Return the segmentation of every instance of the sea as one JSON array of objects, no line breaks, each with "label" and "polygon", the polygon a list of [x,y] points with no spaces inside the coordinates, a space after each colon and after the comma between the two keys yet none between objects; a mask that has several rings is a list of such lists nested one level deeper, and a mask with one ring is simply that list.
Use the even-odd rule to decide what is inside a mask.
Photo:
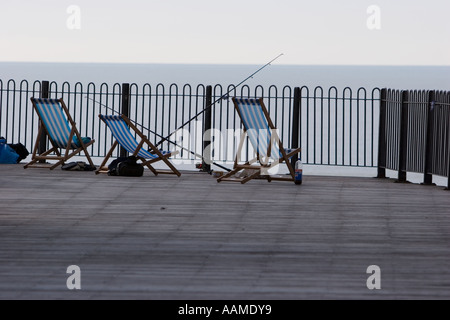
[{"label": "sea", "polygon": [[[335,87],[340,91],[347,87],[356,90],[362,87],[369,91],[375,88],[386,88],[407,90],[450,90],[450,66],[377,66],[343,65],[285,65],[274,63],[269,65],[264,63],[251,65],[241,64],[160,64],[106,63],[51,63],[17,62],[0,62],[0,78],[4,87],[9,80],[21,81],[26,80],[32,83],[37,80],[46,80],[61,83],[66,82],[73,84],[79,82],[83,84],[93,83],[97,84],[134,83],[140,86],[147,83],[153,86],[159,84],[169,85],[174,84],[181,86],[187,84],[194,86],[200,84],[213,86],[219,84],[225,87],[231,84],[237,85],[245,80],[244,84],[252,88],[258,86],[268,87],[273,85],[280,88],[285,86],[298,87],[306,86],[311,89],[319,86],[325,89]],[[376,168],[349,168],[322,166],[305,166],[305,174],[318,174],[356,176],[376,176]],[[408,179],[413,182],[421,182],[422,175],[409,174]],[[446,185],[446,179],[438,177],[434,181],[439,185]],[[395,177],[396,173],[391,171],[387,176]]]},{"label": "sea", "polygon": [[266,86],[274,85],[279,87],[284,86],[300,87],[305,86],[312,88],[319,86],[323,88],[335,87],[341,89],[348,87],[353,89],[363,87],[367,89],[380,88],[407,89],[416,90],[426,89],[443,90],[450,90],[450,66],[389,66],[303,65],[257,64],[253,65],[199,64],[151,64],[73,63],[40,63],[0,62],[0,78],[4,83],[11,78],[17,81],[26,80],[30,81],[43,80],[74,83],[79,82],[85,84],[92,83],[131,83],[156,85],[160,83],[166,85],[174,84],[181,85],[187,84],[220,85],[238,84],[254,73],[259,70],[256,74],[244,83],[250,87],[259,85]]}]

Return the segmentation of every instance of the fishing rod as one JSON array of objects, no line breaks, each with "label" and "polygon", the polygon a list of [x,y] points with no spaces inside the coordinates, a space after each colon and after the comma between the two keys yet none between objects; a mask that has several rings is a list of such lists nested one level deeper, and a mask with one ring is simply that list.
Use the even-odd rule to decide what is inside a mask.
[{"label": "fishing rod", "polygon": [[[200,158],[205,161],[205,157],[194,152],[176,143],[149,129],[140,124],[130,119],[128,119],[132,122],[137,125],[141,127],[142,129],[147,130],[151,133],[159,137],[160,138],[162,138],[169,143],[171,143],[176,146],[190,153],[195,156]],[[117,111],[112,108],[89,97],[85,97],[88,99],[114,112],[115,113],[119,114],[121,113]],[[212,162],[212,164],[229,172],[231,171],[230,169],[223,166],[214,162]]]},{"label": "fishing rod", "polygon": [[[213,102],[207,106],[201,111],[184,123],[177,129],[166,137],[163,136],[157,133],[130,119],[133,122],[161,139],[155,146],[157,147],[163,143],[163,142],[167,142],[179,147],[195,156],[205,160],[204,156],[202,156],[168,139],[178,131],[183,128],[191,122],[196,119],[207,110],[211,109],[214,104],[223,99],[227,99],[230,92],[234,90],[239,87],[247,81],[252,78],[258,73],[270,65],[279,58],[285,54],[281,53],[240,82],[235,86]],[[121,113],[97,101],[92,98],[86,97],[96,103],[116,113]],[[212,164],[225,170],[229,172],[232,170],[216,163],[212,161]]]},{"label": "fishing rod", "polygon": [[279,58],[285,54],[281,53],[270,61],[261,67],[253,73],[239,83],[227,92],[213,102],[184,123],[173,132],[166,137],[162,137],[164,138],[155,145],[158,146],[168,139],[168,138],[174,134],[179,130],[183,128],[187,125],[192,121],[196,119],[202,114],[208,110],[212,108],[212,106],[221,100],[226,99],[227,99],[230,92],[236,89],[242,85],[244,83],[250,79],[255,75],[264,69],[272,63]]}]

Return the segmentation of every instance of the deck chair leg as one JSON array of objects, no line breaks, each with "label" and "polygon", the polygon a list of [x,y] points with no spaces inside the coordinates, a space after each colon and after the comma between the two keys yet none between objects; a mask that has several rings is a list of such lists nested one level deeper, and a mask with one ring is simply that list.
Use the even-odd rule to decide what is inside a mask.
[{"label": "deck chair leg", "polygon": [[147,164],[146,167],[150,169],[155,176],[158,176],[158,173],[154,167],[153,167],[149,164]]},{"label": "deck chair leg", "polygon": [[84,152],[87,159],[91,167],[95,167],[95,165],[92,160],[90,156],[86,150],[85,152]]},{"label": "deck chair leg", "polygon": [[64,160],[60,160],[60,161],[56,163],[50,167],[50,170],[53,170],[60,165],[65,165],[65,164]]},{"label": "deck chair leg", "polygon": [[145,165],[159,161],[163,161],[170,169],[171,171],[179,177],[181,174],[175,167],[168,159],[169,158],[174,155],[178,154],[178,151],[163,155],[159,150],[157,150],[148,140],[147,144],[151,147],[158,157],[159,158],[151,160],[145,163],[147,164]]},{"label": "deck chair leg", "polygon": [[166,164],[178,177],[182,175],[181,174],[167,158],[168,157],[163,157],[163,159],[162,159]]},{"label": "deck chair leg", "polygon": [[139,152],[141,149],[145,141],[144,140],[143,138],[139,143],[134,152],[132,155],[132,156],[137,157],[138,157]]},{"label": "deck chair leg", "polygon": [[36,157],[39,146],[40,139],[43,131],[44,130],[43,128],[44,126],[40,120],[39,122],[39,127],[37,136],[33,150],[32,155],[32,160],[24,166],[25,169],[34,164],[39,160],[35,159]]},{"label": "deck chair leg", "polygon": [[[221,177],[217,179],[217,182],[221,182],[231,177],[240,171],[244,170],[240,164],[239,166],[236,159],[235,163],[233,170],[232,170],[226,174]],[[257,158],[255,158],[245,162],[244,166],[249,166],[256,162],[257,160]],[[237,181],[241,182],[242,180],[243,179],[239,180],[237,179],[233,181]],[[260,174],[260,170],[258,170],[258,175]],[[237,160],[238,156],[236,156],[236,158]]]},{"label": "deck chair leg", "polygon": [[229,172],[221,177],[218,178],[217,181],[219,183],[226,179],[230,178],[238,172],[242,170],[243,169],[237,168],[239,159],[241,158],[241,154],[245,139],[247,135],[247,133],[244,129],[244,131],[241,135],[240,141],[239,144],[235,158],[233,169]]},{"label": "deck chair leg", "polygon": [[105,157],[100,166],[95,172],[95,174],[98,174],[102,172],[103,168],[106,164],[109,159],[117,146],[118,146],[118,142],[116,141],[115,141]]},{"label": "deck chair leg", "polygon": [[79,132],[76,128],[76,126],[74,126],[73,129],[73,135],[77,137],[80,144],[81,149],[79,152],[83,151],[89,163],[92,167],[96,167],[95,166],[93,162],[87,149],[87,148],[95,142],[95,140],[91,140],[89,143],[85,144]]},{"label": "deck chair leg", "polygon": [[27,164],[23,167],[26,169],[29,167],[31,167],[39,161],[42,160],[44,160],[44,158],[53,152],[57,153],[57,156],[60,157],[60,153],[59,153],[57,148],[55,147],[54,147],[50,149],[41,154],[38,155],[34,154],[32,160]]},{"label": "deck chair leg", "polygon": [[[50,167],[50,170],[53,170],[60,165],[65,165],[65,160],[69,160],[68,159],[64,157],[64,158],[59,161]],[[53,148],[55,149],[55,153],[56,153],[58,157],[62,157],[61,153],[60,152],[57,148]]]},{"label": "deck chair leg", "polygon": [[255,178],[261,174],[261,172],[262,171],[258,170],[256,172],[243,179],[242,178],[241,184],[244,184],[249,181]]},{"label": "deck chair leg", "polygon": [[156,176],[158,172],[156,170],[154,171],[153,172],[154,168],[150,166],[150,167],[148,166],[152,163],[154,163],[162,160],[171,170],[172,173],[178,175],[176,176],[181,176],[181,174],[173,165],[168,159],[169,158],[174,154],[178,153],[177,151],[176,153],[172,153],[163,155],[161,155],[161,157],[147,161],[143,161],[143,165],[147,166]]},{"label": "deck chair leg", "polygon": [[80,139],[80,142],[82,150],[79,152],[83,151],[91,167],[95,167],[95,166],[87,149],[87,148],[95,142],[95,140],[91,140],[88,144],[84,144],[82,141],[82,139]]},{"label": "deck chair leg", "polygon": [[141,161],[143,166],[146,166],[156,177],[158,174],[158,173],[155,168],[151,166],[149,161],[147,161],[143,158],[142,157],[138,157]]},{"label": "deck chair leg", "polygon": [[222,180],[230,177],[234,175],[238,170],[233,170],[231,171],[226,174],[222,176],[217,179],[217,182],[221,182]]},{"label": "deck chair leg", "polygon": [[23,169],[26,169],[32,166],[40,160],[34,159],[33,159],[23,167],[25,168]]}]

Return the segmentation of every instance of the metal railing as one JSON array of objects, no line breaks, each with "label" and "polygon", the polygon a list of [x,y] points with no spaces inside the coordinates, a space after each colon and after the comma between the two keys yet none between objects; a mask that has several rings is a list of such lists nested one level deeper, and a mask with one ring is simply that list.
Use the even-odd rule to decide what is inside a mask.
[{"label": "metal railing", "polygon": [[407,178],[407,172],[424,173],[423,184],[432,184],[432,175],[448,177],[448,189],[450,186],[450,92],[422,91],[404,91],[388,89],[383,89],[381,93],[380,122],[378,172],[378,177],[385,177],[385,169],[398,171],[398,182],[405,182]]},{"label": "metal railing", "polygon": [[[116,112],[127,114],[132,121],[136,122],[153,143],[158,143],[162,137],[168,137],[198,154],[204,154],[204,145],[205,123],[211,121],[212,136],[215,146],[209,156],[213,161],[226,163],[234,160],[241,128],[241,122],[235,111],[230,96],[263,98],[285,147],[302,146],[302,159],[305,164],[362,167],[376,167],[378,154],[378,136],[380,101],[380,89],[375,89],[369,92],[362,88],[354,91],[350,88],[345,88],[340,92],[335,86],[327,89],[322,88],[261,86],[251,87],[244,85],[239,87],[218,85],[212,86],[199,85],[195,87],[188,84],[181,86],[174,84],[167,86],[160,84],[155,85],[117,84],[112,85],[88,83],[88,85],[39,81],[31,83],[24,81],[18,82],[11,80],[4,82],[0,79],[0,134],[11,143],[21,142],[31,151],[38,128],[38,120],[31,106],[30,97],[47,97],[64,99],[82,135],[93,137],[96,141],[89,151],[93,157],[104,157],[112,142],[111,135],[98,119],[98,113],[110,114]],[[184,149],[180,149],[180,153],[175,159],[194,160],[196,156]],[[183,128],[190,135],[188,139],[177,129],[184,123],[197,115],[196,119]],[[217,102],[211,107],[211,112],[204,112],[209,105],[208,100]],[[248,146],[246,156],[250,157],[253,150]],[[165,142],[162,147],[167,148],[169,143]]]},{"label": "metal railing", "polygon": [[[124,113],[137,124],[153,143],[163,142],[161,147],[172,149],[183,146],[175,160],[199,160],[196,153],[215,162],[225,164],[233,161],[242,129],[241,122],[235,111],[230,97],[263,98],[272,119],[285,146],[302,148],[301,158],[305,164],[356,167],[378,167],[378,177],[386,177],[386,170],[398,171],[398,181],[406,181],[407,172],[424,173],[424,184],[432,184],[432,175],[448,177],[448,189],[450,185],[450,92],[422,91],[405,91],[377,88],[368,93],[363,87],[355,91],[348,87],[340,91],[335,87],[325,88],[259,86],[252,88],[246,85],[238,87],[217,85],[213,86],[169,85],[105,84],[59,83],[44,81],[0,81],[0,135],[6,138],[9,143],[23,143],[31,152],[38,129],[38,120],[29,101],[31,97],[63,98],[82,135],[92,137],[97,141],[89,150],[93,157],[104,157],[112,142],[112,136],[98,118],[98,114]],[[254,150],[247,144],[245,157],[250,158]],[[178,146],[163,140],[164,137],[176,142]],[[214,148],[205,149],[209,144],[214,144]],[[41,145],[49,143],[43,138]],[[176,130],[184,124],[183,131]]]}]

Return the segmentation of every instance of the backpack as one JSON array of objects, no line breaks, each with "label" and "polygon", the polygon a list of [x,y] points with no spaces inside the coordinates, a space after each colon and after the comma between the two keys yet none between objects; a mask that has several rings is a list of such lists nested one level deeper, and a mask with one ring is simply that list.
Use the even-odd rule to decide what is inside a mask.
[{"label": "backpack", "polygon": [[133,156],[127,157],[120,157],[113,161],[111,163],[108,167],[109,171],[108,170],[108,175],[113,176],[126,176],[139,177],[143,175],[144,169],[143,165],[137,163],[137,158]]},{"label": "backpack", "polygon": [[14,164],[18,163],[19,155],[6,143],[6,139],[1,138],[3,139],[0,139],[0,163],[3,164]]},{"label": "backpack", "polygon": [[16,143],[18,144],[8,144],[19,156],[17,163],[27,158],[29,155],[30,154],[26,147],[21,143]]}]

